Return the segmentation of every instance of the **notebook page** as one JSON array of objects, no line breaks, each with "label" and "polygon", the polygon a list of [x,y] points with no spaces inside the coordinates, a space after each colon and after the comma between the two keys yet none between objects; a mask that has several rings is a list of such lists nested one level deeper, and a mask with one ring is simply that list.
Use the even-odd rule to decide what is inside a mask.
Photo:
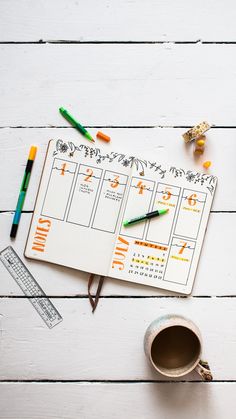
[{"label": "notebook page", "polygon": [[[127,193],[127,201],[121,216],[121,220],[110,266],[109,276],[125,280],[144,284],[186,294],[191,292],[212,202],[217,180],[212,174],[194,172],[164,163],[148,161],[143,161],[137,158],[133,166],[129,189]],[[122,226],[124,221],[158,209],[169,209],[168,213],[127,227]],[[140,164],[145,167],[141,177],[140,175]]]},{"label": "notebook page", "polygon": [[25,251],[27,257],[50,262],[102,275],[107,275],[115,240],[121,209],[131,170],[132,158],[120,153],[107,152],[107,148],[98,147],[78,143],[66,142],[59,140],[51,140],[49,146],[38,194],[36,204]]}]

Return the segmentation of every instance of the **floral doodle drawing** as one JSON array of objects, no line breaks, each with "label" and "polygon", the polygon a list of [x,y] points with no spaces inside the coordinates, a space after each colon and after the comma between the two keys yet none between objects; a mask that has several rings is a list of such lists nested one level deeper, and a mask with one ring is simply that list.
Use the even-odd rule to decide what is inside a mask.
[{"label": "floral doodle drawing", "polygon": [[106,153],[102,153],[99,148],[94,148],[90,146],[81,144],[78,146],[71,142],[65,142],[59,138],[56,143],[56,149],[53,154],[53,157],[59,153],[66,153],[71,158],[73,157],[75,152],[82,153],[85,158],[91,158],[95,159],[97,164],[100,164],[105,161],[111,163],[115,161],[119,162],[122,166],[131,168],[134,164],[141,176],[143,176],[145,172],[145,168],[151,169],[159,174],[161,179],[164,179],[167,171],[172,174],[174,178],[180,178],[185,177],[187,181],[194,184],[198,184],[202,185],[207,184],[207,188],[212,195],[216,184],[216,178],[215,176],[202,173],[194,172],[190,170],[185,170],[181,168],[171,167],[167,170],[162,168],[161,164],[137,158],[133,156],[128,156],[125,154],[114,152]]},{"label": "floral doodle drawing", "polygon": [[112,152],[103,154],[99,148],[95,148],[82,144],[78,146],[71,142],[65,142],[59,139],[56,143],[56,149],[53,154],[54,156],[60,153],[68,153],[68,157],[73,157],[75,152],[83,153],[84,157],[95,158],[97,164],[101,164],[104,161],[111,163],[115,161],[119,162],[122,166],[131,168],[134,164],[137,170],[144,173],[145,167],[149,166],[146,160],[139,159],[133,156],[128,156],[124,154],[120,153]]},{"label": "floral doodle drawing", "polygon": [[154,171],[159,173],[161,177],[162,180],[165,176],[166,172],[166,170],[163,170],[161,166],[162,165],[157,165],[157,163],[155,162],[150,162],[149,160],[148,164],[149,162],[149,169],[153,169]]},{"label": "floral doodle drawing", "polygon": [[190,170],[179,169],[179,168],[174,167],[170,167],[169,171],[172,173],[175,178],[180,177],[185,177],[187,181],[196,184],[204,185],[204,184],[208,183],[207,189],[208,189],[211,194],[213,194],[215,186],[217,179],[215,176],[202,173],[194,172]]}]

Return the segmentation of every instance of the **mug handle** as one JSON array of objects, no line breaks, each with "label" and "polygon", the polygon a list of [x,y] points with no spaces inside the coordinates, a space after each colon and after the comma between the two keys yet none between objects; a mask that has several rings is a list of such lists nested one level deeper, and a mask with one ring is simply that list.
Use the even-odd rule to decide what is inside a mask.
[{"label": "mug handle", "polygon": [[195,366],[195,371],[201,376],[204,381],[212,381],[213,379],[212,373],[211,373],[209,365],[207,361],[200,360],[196,367]]}]

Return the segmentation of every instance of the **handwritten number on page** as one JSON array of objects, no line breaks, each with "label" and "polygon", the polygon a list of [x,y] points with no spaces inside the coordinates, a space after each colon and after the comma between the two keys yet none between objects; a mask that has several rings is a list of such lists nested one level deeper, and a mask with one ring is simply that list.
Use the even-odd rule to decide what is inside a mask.
[{"label": "handwritten number on page", "polygon": [[183,245],[180,250],[179,253],[179,254],[183,254],[183,252],[187,245],[187,242],[185,242],[181,241],[182,244],[183,242]]},{"label": "handwritten number on page", "polygon": [[195,194],[190,195],[187,199],[188,199],[188,204],[189,206],[193,206],[196,205],[197,194],[193,193]]},{"label": "handwritten number on page", "polygon": [[144,185],[142,181],[139,181],[137,185],[138,189],[139,187],[139,192],[137,193],[142,194],[143,194],[143,192],[146,187],[146,185]]},{"label": "handwritten number on page", "polygon": [[85,177],[84,181],[89,182],[91,182],[91,178],[93,174],[93,170],[91,168],[87,168],[86,171],[88,174],[89,175]]},{"label": "handwritten number on page", "polygon": [[163,198],[162,196],[163,200],[169,200],[171,198],[171,194],[170,190],[171,188],[170,187],[166,187],[164,193]]},{"label": "handwritten number on page", "polygon": [[62,163],[61,173],[60,174],[64,176],[65,174],[65,169],[67,164],[65,162],[63,165]]},{"label": "handwritten number on page", "polygon": [[111,183],[111,187],[114,188],[118,187],[119,183],[119,176],[114,176],[114,179]]}]

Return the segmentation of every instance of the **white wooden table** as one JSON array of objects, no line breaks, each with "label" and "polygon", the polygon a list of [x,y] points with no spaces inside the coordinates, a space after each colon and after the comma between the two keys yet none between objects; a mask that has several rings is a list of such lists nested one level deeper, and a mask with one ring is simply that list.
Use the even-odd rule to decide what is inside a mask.
[{"label": "white wooden table", "polygon": [[[95,134],[98,127],[112,137],[111,149],[124,149],[144,155],[152,153],[157,159],[167,155],[183,166],[201,169],[201,165],[193,159],[192,150],[184,146],[181,135],[187,128],[205,119],[215,125],[209,132],[205,158],[213,161],[212,173],[220,177],[192,296],[183,299],[171,293],[133,284],[106,279],[97,311],[92,315],[87,296],[87,273],[27,260],[26,264],[63,316],[61,325],[49,330],[21,292],[4,267],[0,264],[0,419],[111,419],[152,419],[157,418],[174,419],[218,419],[234,416],[236,383],[236,304],[236,260],[235,245],[236,223],[236,120],[235,103],[236,81],[236,9],[234,0],[179,0],[113,0],[73,0],[0,0],[0,88],[1,100],[0,123],[0,250],[10,244],[9,235],[13,212],[30,144],[37,144],[39,148],[17,237],[13,245],[22,258],[48,139],[59,138],[85,141],[78,132],[68,126],[58,112],[59,105],[69,109]],[[204,340],[204,356],[210,363],[214,376],[213,383],[202,383],[194,373],[174,382],[154,373],[146,362],[142,346],[143,334],[150,321],[162,314],[171,312],[181,313],[193,319],[201,328]]]}]

